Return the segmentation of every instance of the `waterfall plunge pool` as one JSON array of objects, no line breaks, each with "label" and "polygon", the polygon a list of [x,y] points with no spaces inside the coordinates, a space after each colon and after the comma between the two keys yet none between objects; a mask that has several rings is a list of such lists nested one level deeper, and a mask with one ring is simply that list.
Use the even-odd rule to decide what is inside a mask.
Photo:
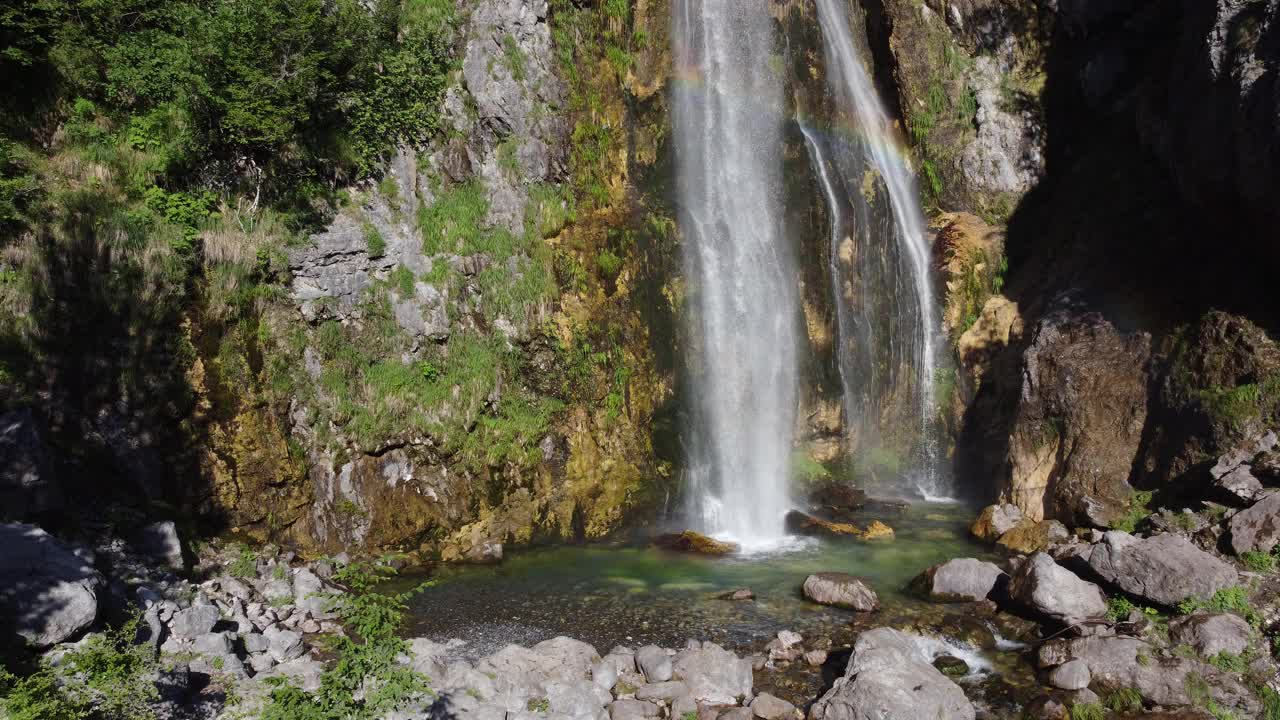
[{"label": "waterfall plunge pool", "polygon": [[[563,634],[591,643],[603,654],[616,645],[682,647],[687,639],[711,640],[740,654],[759,653],[780,629],[795,630],[810,644],[830,640],[834,659],[820,670],[806,668],[801,660],[785,670],[757,672],[757,685],[802,706],[822,692],[845,662],[849,645],[860,631],[888,624],[924,636],[920,651],[927,655],[948,654],[962,658],[970,667],[970,675],[960,680],[971,698],[1003,717],[1002,711],[1028,701],[1037,684],[1023,644],[1034,626],[1002,614],[975,613],[973,606],[928,603],[913,596],[906,586],[927,567],[955,557],[992,558],[991,552],[967,535],[974,511],[966,505],[917,503],[899,515],[881,518],[896,530],[893,540],[871,542],[803,539],[775,552],[719,557],[675,553],[640,544],[609,544],[539,548],[510,553],[501,564],[488,566],[443,566],[404,573],[393,582],[401,591],[429,579],[435,583],[412,599],[405,634],[443,641],[457,638],[466,642],[454,650],[459,658],[476,659],[511,643],[527,646]],[[863,576],[878,593],[883,608],[873,613],[856,613],[809,603],[799,590],[808,574],[827,570]],[[753,601],[728,601],[720,596],[746,586],[756,594]]]},{"label": "waterfall plunge pool", "polygon": [[[589,642],[603,652],[616,645],[682,646],[688,638],[708,639],[739,651],[758,650],[782,628],[805,634],[835,636],[853,620],[856,613],[817,605],[804,599],[799,589],[808,574],[826,571],[845,572],[865,578],[880,597],[883,608],[868,619],[892,620],[915,614],[928,615],[942,606],[917,600],[906,589],[910,581],[927,567],[955,557],[988,557],[990,551],[967,536],[974,511],[964,505],[918,503],[897,516],[882,518],[896,530],[894,539],[875,541],[799,538],[776,551],[724,556],[677,553],[636,544],[605,544],[540,548],[513,552],[497,565],[443,565],[402,575],[395,584],[402,589],[429,579],[434,585],[412,599],[408,633],[440,640],[463,638],[478,656],[512,643],[528,645],[563,634]],[[719,596],[745,586],[755,593],[754,601],[728,601]]]}]

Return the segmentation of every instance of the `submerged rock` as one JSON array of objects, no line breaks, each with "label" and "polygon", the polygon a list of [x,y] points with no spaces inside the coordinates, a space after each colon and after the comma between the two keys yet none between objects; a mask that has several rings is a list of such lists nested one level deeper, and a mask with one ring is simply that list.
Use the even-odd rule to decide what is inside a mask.
[{"label": "submerged rock", "polygon": [[720,595],[720,599],[731,600],[735,601],[754,600],[755,596],[754,592],[749,588],[739,588]]},{"label": "submerged rock", "polygon": [[671,551],[713,555],[723,555],[736,552],[741,548],[735,543],[719,541],[703,534],[692,531],[685,531],[681,533],[664,534],[655,538],[654,543],[657,547]]},{"label": "submerged rock", "polygon": [[958,686],[925,660],[916,647],[912,636],[890,628],[878,628],[859,635],[845,673],[811,708],[809,716],[813,720],[919,720],[923,718],[946,718],[950,720],[973,720],[976,711]]},{"label": "submerged rock", "polygon": [[1216,557],[1199,549],[1183,536],[1171,534],[1163,534],[1141,539],[1120,531],[1108,531],[1102,541],[1088,551],[1087,563],[1091,571],[1107,583],[1129,594],[1169,608],[1189,598],[1209,598],[1219,590],[1235,584],[1239,576],[1234,568]]},{"label": "submerged rock", "polygon": [[894,536],[892,528],[878,520],[873,520],[865,530],[851,523],[835,522],[804,513],[793,509],[785,517],[785,522],[788,532],[800,535],[826,537],[846,537],[866,540],[890,538]]},{"label": "submerged rock", "polygon": [[816,603],[865,612],[873,611],[879,608],[880,604],[876,594],[864,580],[844,573],[824,572],[808,576],[803,585],[803,593],[806,598]]},{"label": "submerged rock", "polygon": [[948,677],[963,677],[971,671],[968,665],[963,659],[950,655],[941,655],[934,660],[932,664],[934,667]]}]

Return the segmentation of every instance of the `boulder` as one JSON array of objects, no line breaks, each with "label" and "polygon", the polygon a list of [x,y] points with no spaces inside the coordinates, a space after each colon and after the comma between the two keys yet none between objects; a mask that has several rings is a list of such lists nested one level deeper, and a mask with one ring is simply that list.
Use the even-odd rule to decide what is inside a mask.
[{"label": "boulder", "polygon": [[133,544],[140,551],[168,568],[179,571],[184,569],[185,565],[181,542],[174,521],[159,521],[145,526],[136,532],[133,538]]},{"label": "boulder", "polygon": [[654,539],[654,544],[662,549],[679,552],[713,555],[724,555],[739,551],[739,546],[734,543],[719,541],[705,535],[692,531],[685,531],[681,533],[665,534]]},{"label": "boulder", "polygon": [[879,608],[878,595],[862,580],[849,574],[830,572],[808,575],[803,585],[803,593],[806,598],[816,603],[865,612],[873,611]]},{"label": "boulder", "polygon": [[1057,688],[1067,690],[1079,690],[1087,688],[1091,680],[1088,664],[1084,660],[1073,659],[1053,669],[1049,675],[1049,684]]},{"label": "boulder", "polygon": [[1053,667],[1077,660],[1086,665],[1090,676],[1090,687],[1102,693],[1124,689],[1137,690],[1149,703],[1170,706],[1188,705],[1200,701],[1191,694],[1192,679],[1203,681],[1204,691],[1225,709],[1235,708],[1245,717],[1253,717],[1258,705],[1248,690],[1234,677],[1208,664],[1179,657],[1162,656],[1154,647],[1139,639],[1125,636],[1096,636],[1072,639],[1053,639],[1041,646],[1038,659],[1040,667]]},{"label": "boulder", "polygon": [[749,588],[740,588],[725,593],[719,596],[721,599],[737,601],[754,600],[755,596],[754,592]]},{"label": "boulder", "polygon": [[867,497],[865,492],[846,483],[830,481],[821,484],[809,494],[810,504],[818,507],[841,511],[850,511],[859,509],[866,503]]},{"label": "boulder", "polygon": [[970,527],[971,534],[981,540],[988,542],[996,542],[1003,535],[1018,525],[1023,519],[1022,513],[1016,505],[1008,504],[992,504],[983,509]]},{"label": "boulder", "polygon": [[262,633],[268,643],[268,653],[279,663],[286,663],[302,656],[305,652],[305,648],[301,634],[295,631],[281,629],[274,627],[269,627]]},{"label": "boulder", "polygon": [[602,659],[592,645],[563,635],[543,641],[533,646],[533,651],[556,665],[560,670],[560,677],[576,680],[589,678],[594,665]]},{"label": "boulder", "polygon": [[997,544],[1012,553],[1029,554],[1046,550],[1050,545],[1067,540],[1071,536],[1065,526],[1056,520],[1036,521],[1025,519],[1000,537]]},{"label": "boulder", "polygon": [[1021,385],[1009,432],[1007,462],[1009,475],[1001,493],[1002,500],[1016,504],[1030,520],[1057,519],[1075,526],[1105,527],[1124,514],[1132,494],[1128,479],[1140,446],[1147,413],[1150,337],[1146,332],[1121,333],[1099,313],[1086,311],[1071,295],[1061,295],[1035,326],[1022,359]]},{"label": "boulder", "polygon": [[329,591],[321,580],[313,571],[303,566],[294,572],[292,582],[292,593],[295,605],[309,613],[317,619],[330,619],[337,617],[328,609],[330,604]]},{"label": "boulder", "polygon": [[894,535],[892,528],[878,520],[874,520],[864,529],[850,523],[832,521],[807,514],[797,510],[792,510],[785,515],[785,524],[788,532],[799,535],[821,537],[844,537],[868,540],[890,538]]},{"label": "boulder", "polygon": [[29,519],[36,515],[60,509],[64,502],[62,489],[55,476],[52,459],[36,419],[28,408],[0,414],[0,520],[20,521]]},{"label": "boulder", "polygon": [[1009,594],[1016,603],[1038,614],[1068,625],[1073,625],[1086,620],[1103,618],[1107,611],[1106,597],[1098,586],[1080,578],[1070,571],[1056,564],[1048,554],[1037,553],[1019,566],[1012,575],[1009,584]]},{"label": "boulder", "polygon": [[802,714],[794,705],[788,702],[768,693],[759,693],[751,703],[750,708],[754,716],[763,720],[802,720]]},{"label": "boulder", "polygon": [[766,645],[765,650],[770,660],[792,661],[798,658],[803,654],[804,650],[801,644],[803,638],[797,633],[787,630],[779,631],[778,635]]},{"label": "boulder", "polygon": [[98,594],[103,582],[101,576],[73,549],[34,525],[0,523],[0,607],[12,630],[32,645],[42,648],[66,641],[87,629],[96,619],[98,612]]},{"label": "boulder", "polygon": [[683,682],[676,680],[646,684],[635,691],[635,699],[645,701],[658,701],[669,704],[676,699],[690,693],[690,687]]},{"label": "boulder", "polygon": [[1238,555],[1248,551],[1270,552],[1280,541],[1280,492],[1271,492],[1251,506],[1235,514],[1229,521],[1231,548]]},{"label": "boulder", "polygon": [[661,716],[661,706],[655,703],[631,699],[619,699],[609,705],[609,712],[611,720],[642,720],[648,718],[657,718]]},{"label": "boulder", "polygon": [[858,637],[844,675],[836,680],[831,689],[814,703],[809,712],[811,720],[918,720],[922,718],[946,718],[950,720],[974,720],[975,710],[959,687],[930,664],[910,635],[891,628],[878,628],[863,633]]},{"label": "boulder", "polygon": [[913,583],[913,587],[928,599],[935,602],[975,602],[988,599],[999,585],[1008,580],[1008,576],[995,564],[971,558],[957,558],[926,569]]},{"label": "boulder", "polygon": [[1194,648],[1201,657],[1212,657],[1224,652],[1236,655],[1243,655],[1249,647],[1253,633],[1251,628],[1245,620],[1234,614],[1221,613],[1219,614],[1197,614],[1173,619],[1169,625],[1169,635],[1171,643],[1175,645],[1187,645]]},{"label": "boulder", "polygon": [[[1241,403],[1243,412],[1219,412],[1219,403],[1206,401],[1221,396],[1224,390],[1255,384],[1280,372],[1280,347],[1258,326],[1245,318],[1218,311],[1209,311],[1182,333],[1163,364],[1168,366],[1153,397],[1150,439],[1144,443],[1145,453],[1138,465],[1147,474],[1146,485],[1153,487],[1176,478],[1198,475],[1205,457],[1218,458],[1210,469],[1210,482],[1249,462],[1276,442],[1266,429],[1275,415],[1276,401],[1263,395],[1256,404]],[[1190,489],[1201,495],[1204,487],[1198,485]]]},{"label": "boulder", "polygon": [[698,703],[733,704],[750,695],[753,687],[753,670],[750,658],[741,658],[709,641],[685,649],[676,654],[673,663],[673,677],[684,682],[689,688],[689,693]]},{"label": "boulder", "polygon": [[1087,563],[1092,573],[1110,585],[1129,594],[1166,607],[1172,607],[1189,598],[1209,598],[1219,590],[1238,583],[1238,574],[1231,565],[1199,549],[1183,536],[1172,534],[1162,534],[1140,539],[1121,531],[1108,531],[1101,542],[1093,546],[1087,557]]},{"label": "boulder", "polygon": [[170,626],[170,630],[173,636],[179,639],[191,640],[203,634],[211,632],[221,617],[219,609],[215,606],[208,604],[200,604],[178,611],[175,615]]},{"label": "boulder", "polygon": [[1267,431],[1249,438],[1244,442],[1219,456],[1215,464],[1210,470],[1211,477],[1216,481],[1220,480],[1235,471],[1242,468],[1247,469],[1257,456],[1276,450],[1280,445],[1280,437],[1273,431]]},{"label": "boulder", "polygon": [[650,683],[664,682],[671,679],[673,670],[671,657],[666,650],[653,645],[649,645],[640,648],[635,655],[635,665]]},{"label": "boulder", "polygon": [[1218,495],[1235,504],[1245,504],[1252,503],[1260,497],[1264,490],[1262,483],[1254,476],[1250,467],[1246,466],[1240,466],[1215,479],[1213,487],[1218,491]]}]

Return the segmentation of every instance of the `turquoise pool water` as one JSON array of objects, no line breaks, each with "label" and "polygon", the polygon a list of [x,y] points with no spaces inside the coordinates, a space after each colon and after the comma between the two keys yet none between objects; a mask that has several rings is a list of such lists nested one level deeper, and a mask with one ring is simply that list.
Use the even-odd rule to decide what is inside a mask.
[{"label": "turquoise pool water", "polygon": [[[405,585],[429,578],[437,583],[413,600],[409,632],[423,637],[467,639],[477,654],[510,642],[528,644],[563,633],[588,641],[603,652],[618,644],[681,645],[687,638],[710,639],[738,649],[757,649],[780,629],[833,636],[849,627],[856,614],[815,605],[801,598],[800,587],[807,574],[824,571],[848,572],[866,578],[881,597],[884,609],[876,615],[886,620],[914,614],[938,614],[938,607],[915,600],[904,590],[911,579],[929,566],[953,557],[985,555],[986,549],[970,540],[966,531],[974,511],[961,505],[915,505],[901,515],[880,518],[896,529],[894,539],[881,541],[799,539],[778,551],[737,556],[713,557],[667,552],[650,547],[618,544],[558,547],[512,553],[496,566],[446,566],[400,579]],[[744,586],[756,593],[755,601],[727,601],[719,596]]]}]

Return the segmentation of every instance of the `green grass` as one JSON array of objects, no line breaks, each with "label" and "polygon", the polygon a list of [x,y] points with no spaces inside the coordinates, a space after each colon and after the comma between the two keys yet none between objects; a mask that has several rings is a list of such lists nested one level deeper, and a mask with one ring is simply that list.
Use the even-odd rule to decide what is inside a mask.
[{"label": "green grass", "polygon": [[1095,703],[1078,703],[1071,706],[1070,711],[1070,720],[1104,720],[1106,713],[1106,709],[1101,704]]},{"label": "green grass", "polygon": [[236,555],[227,566],[227,570],[230,575],[237,578],[257,578],[257,555],[251,548],[241,545],[236,545],[231,549]]},{"label": "green grass", "polygon": [[386,248],[386,241],[382,234],[374,224],[370,222],[365,222],[362,226],[362,235],[365,241],[368,254],[370,258],[380,258],[385,254]]},{"label": "green grass", "polygon": [[525,80],[527,58],[512,35],[505,35],[502,41],[504,63],[509,71],[513,79],[519,82]]},{"label": "green grass", "polygon": [[1219,613],[1233,613],[1241,616],[1253,625],[1257,625],[1261,619],[1256,611],[1249,602],[1247,588],[1238,585],[1219,590],[1210,598],[1189,598],[1178,605],[1178,611],[1182,614],[1187,615],[1203,610]]},{"label": "green grass", "polygon": [[[412,297],[416,292],[415,287],[416,279],[412,271],[407,267],[403,265],[398,265],[392,272],[390,276],[390,281],[401,299]],[[441,266],[446,267],[445,263],[436,263]]]},{"label": "green grass", "polygon": [[1253,424],[1274,413],[1277,404],[1280,400],[1280,375],[1271,375],[1256,383],[1251,383],[1228,388],[1222,387],[1214,387],[1201,390],[1198,395],[1201,405],[1215,421],[1224,424],[1237,431],[1244,431]]},{"label": "green grass", "polygon": [[481,237],[485,233],[484,220],[489,208],[487,196],[479,180],[471,180],[440,192],[435,203],[420,208],[418,220],[424,239],[424,253],[430,256],[442,253],[465,255],[474,254],[468,250],[478,245]]},{"label": "green grass", "polygon": [[1126,512],[1119,518],[1113,521],[1111,525],[1112,529],[1131,533],[1135,531],[1140,522],[1151,514],[1151,504],[1153,500],[1153,493],[1149,491],[1135,491],[1131,497]]},{"label": "green grass", "polygon": [[1140,712],[1144,706],[1144,700],[1142,694],[1134,688],[1120,688],[1107,694],[1105,702],[1107,708],[1118,713],[1133,713]]}]

